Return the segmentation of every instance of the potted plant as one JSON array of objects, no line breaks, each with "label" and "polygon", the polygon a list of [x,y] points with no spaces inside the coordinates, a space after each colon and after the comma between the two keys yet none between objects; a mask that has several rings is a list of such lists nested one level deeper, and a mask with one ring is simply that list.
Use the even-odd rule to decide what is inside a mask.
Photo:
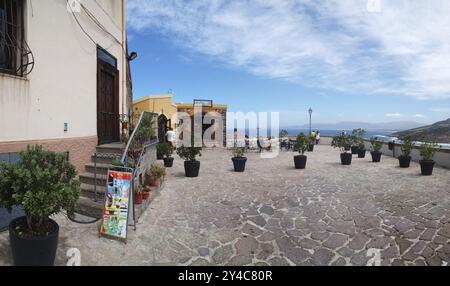
[{"label": "potted plant", "polygon": [[411,157],[411,153],[414,146],[412,139],[410,136],[406,136],[402,141],[401,148],[402,155],[398,157],[399,161],[399,164],[401,168],[408,168],[410,167]]},{"label": "potted plant", "polygon": [[352,154],[350,153],[349,152],[351,148],[352,140],[351,136],[348,135],[343,132],[341,134],[333,137],[332,143],[331,143],[334,148],[339,148],[341,152],[341,161],[342,165],[351,165],[352,159]]},{"label": "potted plant", "polygon": [[294,157],[295,168],[298,169],[305,169],[306,167],[307,160],[307,156],[304,155],[306,151],[307,151],[309,146],[309,142],[308,138],[304,133],[300,133],[297,137],[295,142],[294,145],[294,151],[299,152],[299,155],[295,156]]},{"label": "potted plant", "polygon": [[50,217],[65,210],[69,217],[73,215],[80,191],[80,183],[75,180],[76,168],[66,160],[66,155],[44,150],[41,146],[28,146],[26,150],[20,153],[20,161],[16,164],[0,163],[0,206],[11,211],[13,206],[21,206],[25,213],[25,217],[20,217],[12,221],[9,226],[10,243],[14,265],[19,266],[50,266],[54,264],[58,244],[59,226]]},{"label": "potted plant", "polygon": [[185,160],[184,164],[185,172],[186,177],[198,177],[199,173],[200,166],[200,162],[196,160],[196,156],[201,156],[201,152],[202,148],[198,147],[185,147],[183,144],[181,147],[177,148],[177,153],[181,158]]},{"label": "potted plant", "polygon": [[159,161],[164,159],[164,155],[162,151],[164,147],[162,146],[166,143],[158,143],[156,146],[157,156],[157,160]]},{"label": "potted plant", "polygon": [[147,200],[149,198],[151,191],[151,189],[147,187],[142,190],[142,194],[143,200]]},{"label": "potted plant", "polygon": [[371,150],[372,161],[375,163],[377,163],[381,161],[382,152],[380,151],[384,143],[382,142],[384,141],[379,140],[378,137],[372,137],[370,140],[372,151]]},{"label": "potted plant", "polygon": [[433,142],[432,142],[427,138],[422,138],[422,143],[420,147],[420,153],[422,160],[420,160],[421,170],[422,175],[427,176],[428,176],[432,175],[435,163],[433,159],[434,155],[436,152],[438,147],[440,146]]},{"label": "potted plant", "polygon": [[308,138],[308,152],[312,152],[314,151],[314,147],[316,140],[316,135],[313,133],[312,132]]},{"label": "potted plant", "polygon": [[351,146],[351,151],[352,155],[357,155],[358,153],[358,148],[359,150],[358,143],[358,136],[360,129],[354,129],[352,130],[351,141],[352,141]]},{"label": "potted plant", "polygon": [[159,148],[158,152],[163,155],[164,165],[165,167],[169,168],[173,167],[174,158],[172,156],[174,149],[172,144],[168,143],[162,143],[157,145],[157,148]]},{"label": "potted plant", "polygon": [[143,202],[143,187],[140,185],[139,184],[135,190],[135,194],[134,201],[135,205],[141,205]]},{"label": "potted plant", "polygon": [[166,171],[165,167],[159,164],[152,164],[150,168],[147,173],[147,176],[149,180],[149,182],[148,182],[150,186],[160,187],[161,185],[161,178],[162,178],[166,175]]},{"label": "potted plant", "polygon": [[244,172],[247,160],[247,159],[248,158],[244,157],[245,151],[245,147],[234,147],[233,150],[233,157],[232,159],[234,167],[235,172]]}]

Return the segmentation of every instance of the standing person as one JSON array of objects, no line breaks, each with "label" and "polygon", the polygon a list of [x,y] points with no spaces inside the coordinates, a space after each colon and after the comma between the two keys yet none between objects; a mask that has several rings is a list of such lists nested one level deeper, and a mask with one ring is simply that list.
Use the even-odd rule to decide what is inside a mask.
[{"label": "standing person", "polygon": [[317,131],[316,138],[316,144],[317,146],[320,142],[320,138],[321,140],[320,135],[320,131]]},{"label": "standing person", "polygon": [[175,146],[175,133],[172,128],[169,128],[169,129],[166,134],[167,139],[168,143],[170,143],[174,148]]},{"label": "standing person", "polygon": [[247,150],[251,149],[250,148],[250,140],[248,135],[245,135],[245,145]]}]

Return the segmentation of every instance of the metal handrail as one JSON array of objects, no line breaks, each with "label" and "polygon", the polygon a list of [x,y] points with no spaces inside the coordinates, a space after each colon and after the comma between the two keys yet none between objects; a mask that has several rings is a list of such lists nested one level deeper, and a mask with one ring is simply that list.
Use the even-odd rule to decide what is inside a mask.
[{"label": "metal handrail", "polygon": [[122,165],[125,165],[125,163],[128,153],[130,149],[131,145],[135,139],[135,136],[137,132],[141,126],[141,124],[145,115],[152,115],[155,113],[149,112],[142,112],[140,116],[138,122],[131,135],[129,139],[125,149],[121,158],[121,161]]}]

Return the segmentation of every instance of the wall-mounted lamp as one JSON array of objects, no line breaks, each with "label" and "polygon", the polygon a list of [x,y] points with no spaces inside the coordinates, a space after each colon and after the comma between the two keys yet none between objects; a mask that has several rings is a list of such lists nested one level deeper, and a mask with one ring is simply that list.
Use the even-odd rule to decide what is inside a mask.
[{"label": "wall-mounted lamp", "polygon": [[132,53],[128,56],[127,60],[128,58],[128,62],[129,60],[130,62],[136,59],[138,56],[136,52],[130,52]]}]

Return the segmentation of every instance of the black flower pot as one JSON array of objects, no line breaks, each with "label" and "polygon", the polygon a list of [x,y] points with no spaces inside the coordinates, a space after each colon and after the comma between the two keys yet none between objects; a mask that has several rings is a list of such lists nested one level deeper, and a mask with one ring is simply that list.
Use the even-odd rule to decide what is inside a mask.
[{"label": "black flower pot", "polygon": [[308,148],[308,152],[313,152],[314,150],[314,144],[309,144]]},{"label": "black flower pot", "polygon": [[408,168],[410,167],[411,157],[412,156],[402,156],[398,157],[400,167],[403,168]]},{"label": "black flower pot", "polygon": [[352,145],[351,150],[352,155],[357,155],[358,154],[358,150],[359,150],[358,146],[353,146]]},{"label": "black flower pot", "polygon": [[174,158],[170,157],[171,158],[164,158],[164,166],[168,168],[174,167],[173,166]]},{"label": "black flower pot", "polygon": [[294,156],[294,161],[296,170],[297,169],[305,169],[306,167],[307,160],[307,156],[301,155],[297,155],[299,156]]},{"label": "black flower pot", "polygon": [[55,260],[58,243],[59,227],[57,223],[50,219],[50,229],[52,229],[48,235],[43,237],[23,237],[17,233],[16,228],[19,225],[26,225],[26,217],[19,217],[11,222],[9,226],[9,234],[13,260],[15,266],[53,266]]},{"label": "black flower pot", "polygon": [[341,156],[341,161],[342,165],[351,165],[352,159],[352,154],[350,153],[341,153],[340,158]]},{"label": "black flower pot", "polygon": [[381,160],[382,152],[377,151],[373,151],[372,153],[371,151],[372,161],[375,163],[379,163]]},{"label": "black flower pot", "polygon": [[422,175],[427,176],[428,176],[432,175],[435,163],[433,160],[422,160],[421,162],[420,160],[421,170]]},{"label": "black flower pot", "polygon": [[186,177],[194,178],[199,176],[200,165],[200,161],[185,161],[184,163],[185,173]]},{"label": "black flower pot", "polygon": [[365,158],[366,154],[366,150],[364,149],[358,149],[358,158]]},{"label": "black flower pot", "polygon": [[235,172],[243,172],[245,171],[246,161],[247,163],[247,158],[243,157],[234,157],[236,158],[232,158],[233,163]]}]

